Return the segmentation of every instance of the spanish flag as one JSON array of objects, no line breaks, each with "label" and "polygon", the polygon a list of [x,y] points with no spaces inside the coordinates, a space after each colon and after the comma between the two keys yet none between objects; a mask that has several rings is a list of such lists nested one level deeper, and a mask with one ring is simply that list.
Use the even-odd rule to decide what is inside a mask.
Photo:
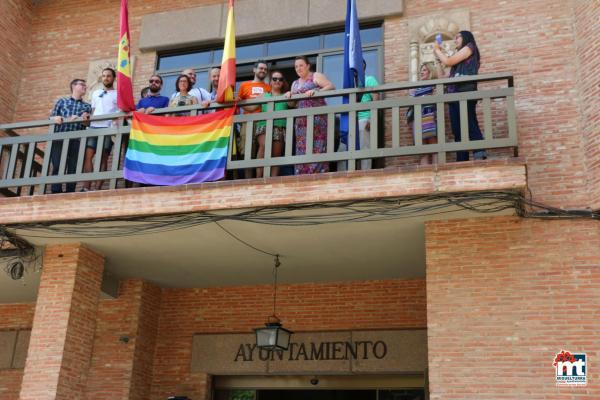
[{"label": "spanish flag", "polygon": [[117,106],[121,111],[126,112],[135,110],[135,105],[133,95],[132,79],[130,59],[130,39],[128,21],[128,0],[121,0],[120,23],[120,35],[117,68]]},{"label": "spanish flag", "polygon": [[198,116],[169,117],[141,114],[134,111],[130,134],[130,138],[126,154],[123,174],[125,179],[145,184],[160,185],[179,185],[219,180],[224,177],[227,160],[229,141],[235,108],[231,107],[223,110]]},{"label": "spanish flag", "polygon": [[235,88],[236,74],[235,36],[234,5],[234,0],[229,0],[227,25],[226,30],[224,48],[223,54],[216,101],[220,103],[233,101],[233,93]]}]

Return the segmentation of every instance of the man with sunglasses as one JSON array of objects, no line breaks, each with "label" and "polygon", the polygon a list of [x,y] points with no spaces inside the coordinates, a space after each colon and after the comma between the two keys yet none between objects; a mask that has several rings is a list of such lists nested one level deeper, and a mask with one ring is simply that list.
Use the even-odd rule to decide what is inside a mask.
[{"label": "man with sunglasses", "polygon": [[155,109],[168,107],[169,103],[169,98],[165,96],[161,96],[160,93],[163,83],[162,77],[158,75],[152,75],[149,80],[149,92],[147,96],[140,99],[138,103],[136,108],[138,112],[144,113],[148,114],[153,112]]},{"label": "man with sunglasses", "polygon": [[[117,105],[117,93],[114,87],[114,83],[116,76],[115,70],[107,67],[102,72],[102,78],[103,88],[93,92],[91,97],[92,107],[92,116],[98,116],[112,114],[119,112]],[[93,159],[97,151],[98,137],[91,137],[87,139],[83,169],[83,172],[88,173],[93,171]],[[107,161],[113,145],[113,142],[110,136],[104,136],[101,155],[100,170],[105,171],[107,167]],[[113,120],[103,120],[101,121],[92,121],[90,124],[90,129],[105,129],[113,126]],[[87,181],[82,184],[82,191],[90,191],[92,185],[92,181]],[[103,181],[96,181],[94,189],[101,189]]]}]

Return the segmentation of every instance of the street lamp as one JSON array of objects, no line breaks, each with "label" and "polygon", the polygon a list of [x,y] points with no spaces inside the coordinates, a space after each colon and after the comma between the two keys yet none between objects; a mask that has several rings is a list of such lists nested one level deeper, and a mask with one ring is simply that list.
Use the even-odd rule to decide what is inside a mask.
[{"label": "street lamp", "polygon": [[280,267],[279,255],[276,254],[273,271],[273,314],[268,317],[265,327],[257,328],[254,329],[256,336],[256,342],[258,347],[269,351],[276,350],[287,350],[289,346],[291,336],[293,332],[283,327],[280,320],[276,314],[277,277],[277,272],[279,265]]}]

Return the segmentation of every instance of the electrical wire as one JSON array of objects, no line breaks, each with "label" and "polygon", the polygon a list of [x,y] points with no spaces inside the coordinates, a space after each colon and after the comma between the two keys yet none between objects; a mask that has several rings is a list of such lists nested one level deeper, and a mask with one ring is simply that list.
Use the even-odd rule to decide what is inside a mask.
[{"label": "electrical wire", "polygon": [[120,237],[159,233],[190,228],[214,222],[218,227],[238,241],[267,255],[274,256],[275,254],[258,248],[237,237],[230,231],[223,227],[221,221],[235,221],[276,226],[312,226],[336,223],[350,223],[398,220],[420,216],[428,216],[441,215],[461,210],[487,214],[513,209],[517,215],[526,218],[577,218],[600,219],[600,213],[596,211],[580,210],[566,210],[548,206],[525,197],[519,193],[511,191],[496,191],[492,192],[473,192],[416,196],[402,198],[347,201],[290,205],[282,207],[268,207],[246,210],[227,215],[208,212],[184,214],[95,219],[86,221],[78,220],[5,225],[7,228],[22,230],[19,234],[24,237],[37,238],[97,238]]},{"label": "electrical wire", "polygon": [[0,226],[0,260],[6,261],[4,268],[7,275],[14,280],[20,280],[24,275],[25,271],[31,267],[35,268],[41,258],[41,255],[36,254],[35,247],[19,236],[7,231],[4,227]]},{"label": "electrical wire", "polygon": [[268,252],[252,245],[249,243],[241,239],[228,230],[222,226],[219,222],[215,221],[215,224],[221,229],[233,238],[248,247],[258,252],[275,257],[278,261],[279,255],[277,254]]},{"label": "electrical wire", "polygon": [[[185,214],[107,218],[91,220],[73,220],[58,222],[54,221],[29,224],[0,225],[0,259],[6,259],[5,272],[13,279],[20,279],[27,268],[38,263],[42,255],[36,255],[35,248],[24,238],[98,238],[123,237],[166,232],[185,229],[206,224],[213,223],[236,241],[260,253],[279,259],[281,255],[264,250],[240,238],[222,225],[222,221],[234,221],[276,226],[300,227],[339,223],[355,223],[399,220],[421,216],[431,216],[442,215],[462,210],[485,214],[496,213],[512,209],[519,217],[543,219],[600,219],[600,212],[589,210],[567,210],[546,205],[533,200],[530,193],[527,197],[515,191],[488,191],[445,194],[434,194],[395,198],[331,202],[325,203],[319,202],[278,207],[265,207],[241,211],[227,215],[208,212]],[[6,228],[20,230],[18,236]]]}]

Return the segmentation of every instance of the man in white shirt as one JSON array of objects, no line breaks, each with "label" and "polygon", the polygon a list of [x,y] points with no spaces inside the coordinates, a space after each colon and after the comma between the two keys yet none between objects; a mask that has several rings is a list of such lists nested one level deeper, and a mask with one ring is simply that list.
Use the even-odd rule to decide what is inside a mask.
[{"label": "man in white shirt", "polygon": [[[198,88],[194,87],[196,80],[196,73],[192,68],[188,68],[183,70],[181,74],[188,76],[191,83],[192,88],[189,92],[190,95],[196,97],[200,105],[205,108],[210,104],[211,100],[211,96],[209,92],[203,88]],[[178,91],[171,96],[171,99],[179,95]]]},{"label": "man in white shirt", "polygon": [[[91,97],[92,115],[97,116],[111,114],[119,112],[117,105],[117,93],[114,87],[114,83],[116,76],[115,71],[111,68],[105,68],[102,72],[102,82],[104,87],[93,92]],[[89,137],[87,141],[83,168],[83,172],[93,172],[93,158],[97,151],[98,137]],[[105,171],[107,167],[107,160],[113,145],[112,137],[104,135],[103,148],[101,155],[100,171]],[[100,121],[94,121],[90,123],[90,129],[99,129],[108,128],[113,126],[113,120],[104,120]],[[86,181],[82,185],[81,191],[86,191],[90,190],[92,185],[90,181]],[[101,189],[103,181],[96,181],[94,189]]]}]

